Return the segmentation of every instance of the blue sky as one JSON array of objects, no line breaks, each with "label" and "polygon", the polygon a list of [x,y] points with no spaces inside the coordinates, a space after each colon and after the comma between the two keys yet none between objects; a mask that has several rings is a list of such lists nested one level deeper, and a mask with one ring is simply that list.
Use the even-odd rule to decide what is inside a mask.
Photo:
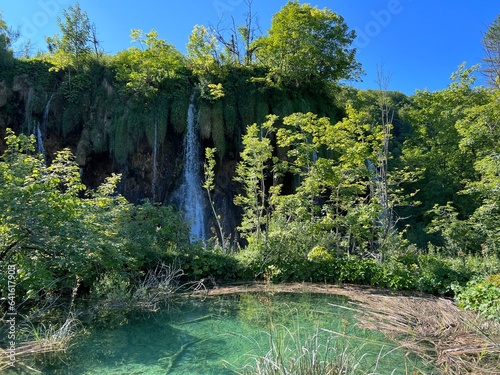
[{"label": "blue sky", "polygon": [[[354,45],[358,48],[357,60],[361,62],[366,73],[361,83],[352,83],[358,88],[376,88],[377,66],[383,66],[384,73],[392,75],[389,88],[411,94],[417,89],[441,90],[449,84],[450,76],[464,60],[470,66],[480,62],[484,55],[481,44],[482,34],[500,12],[500,1],[496,0],[312,0],[307,2],[320,8],[326,7],[343,16],[350,28],[356,30],[359,36]],[[142,1],[120,0],[79,0],[81,8],[87,12],[91,21],[96,24],[100,39],[106,52],[115,53],[130,46],[130,29],[157,30],[160,36],[184,52],[188,37],[194,25],[216,25],[221,17],[226,24],[233,18],[241,21],[247,9],[244,0],[149,0]],[[4,19],[9,26],[20,27],[23,34],[34,42],[37,49],[45,49],[44,37],[58,33],[56,19],[67,6],[77,3],[72,0],[0,0],[0,6]],[[253,0],[253,10],[257,15],[263,33],[269,28],[271,17],[285,4],[287,0]]]}]

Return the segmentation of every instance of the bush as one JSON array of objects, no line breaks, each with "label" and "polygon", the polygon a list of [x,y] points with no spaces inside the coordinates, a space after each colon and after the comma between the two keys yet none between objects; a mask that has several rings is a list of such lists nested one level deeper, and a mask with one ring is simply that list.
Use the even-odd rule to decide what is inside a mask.
[{"label": "bush", "polygon": [[207,277],[213,277],[217,280],[233,280],[237,279],[240,272],[240,267],[236,258],[220,251],[209,251],[202,249],[198,249],[188,253],[180,254],[178,257],[181,267],[188,278],[198,280]]},{"label": "bush", "polygon": [[456,298],[460,307],[478,312],[487,318],[500,321],[500,274],[494,274],[485,278],[473,280],[467,283],[465,287],[459,289]]},{"label": "bush", "polygon": [[375,259],[364,259],[356,257],[345,257],[340,260],[338,267],[338,282],[345,282],[357,284],[369,285],[373,284],[380,279],[380,275],[383,273],[380,265]]},{"label": "bush", "polygon": [[453,268],[451,262],[445,258],[434,255],[423,255],[419,257],[419,265],[419,277],[416,283],[416,287],[421,291],[433,294],[448,295],[453,294],[452,285],[459,283],[465,283],[468,279],[467,275],[461,274]]}]

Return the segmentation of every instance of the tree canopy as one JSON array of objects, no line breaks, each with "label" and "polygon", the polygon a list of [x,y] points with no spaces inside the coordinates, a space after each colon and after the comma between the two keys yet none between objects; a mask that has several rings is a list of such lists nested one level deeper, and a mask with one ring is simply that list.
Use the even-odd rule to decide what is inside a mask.
[{"label": "tree canopy", "polygon": [[496,19],[489,27],[487,31],[483,36],[482,42],[486,55],[483,59],[486,65],[483,69],[483,73],[487,76],[488,83],[494,87],[500,88],[500,15],[498,15]]},{"label": "tree canopy", "polygon": [[12,57],[12,52],[9,50],[10,42],[9,30],[7,25],[3,19],[2,14],[0,9],[0,65],[4,65],[5,61]]},{"label": "tree canopy", "polygon": [[69,6],[68,9],[63,11],[63,15],[64,19],[57,17],[57,22],[61,33],[47,38],[46,39],[51,61],[55,66],[56,70],[70,66],[77,70],[81,70],[94,49],[97,56],[101,53],[97,38],[95,25],[91,23],[86,12],[81,9],[77,2],[74,6]]},{"label": "tree canopy", "polygon": [[354,31],[350,31],[342,16],[337,14],[326,8],[319,9],[308,4],[301,4],[297,1],[289,1],[278,13],[273,16],[268,33],[255,40],[254,45],[257,60],[269,69],[268,79],[276,83],[289,82],[297,85],[328,81],[336,82],[342,79],[357,78],[360,72],[360,64],[355,61],[355,50],[351,45],[355,37]]},{"label": "tree canopy", "polygon": [[143,33],[141,29],[132,30],[131,36],[132,42],[140,44],[140,48],[135,46],[119,53],[115,59],[115,63],[117,70],[116,78],[120,81],[125,82],[127,87],[134,93],[146,98],[151,99],[165,80],[176,77],[179,71],[184,65],[184,57],[175,47],[164,40],[158,38],[158,34],[154,29],[147,33]]}]

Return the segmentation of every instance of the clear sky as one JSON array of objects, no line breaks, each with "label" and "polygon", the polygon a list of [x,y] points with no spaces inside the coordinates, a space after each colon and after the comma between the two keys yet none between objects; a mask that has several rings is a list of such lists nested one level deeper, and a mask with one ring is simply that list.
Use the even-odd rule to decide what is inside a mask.
[{"label": "clear sky", "polygon": [[[383,66],[383,71],[391,76],[389,88],[411,94],[417,89],[441,90],[449,84],[449,77],[464,60],[470,66],[480,62],[484,55],[481,44],[482,35],[500,12],[500,1],[496,0],[311,0],[303,1],[322,8],[326,7],[343,16],[350,28],[356,30],[358,35],[355,45],[358,49],[357,59],[362,65],[366,73],[362,83],[352,83],[358,88],[376,88],[377,66]],[[141,1],[121,0],[79,0],[81,8],[88,13],[90,20],[96,24],[99,37],[106,52],[115,53],[130,46],[130,32],[132,28],[147,31],[153,28],[159,32],[160,38],[165,39],[184,53],[188,37],[194,25],[216,25],[221,18],[227,25],[233,17],[237,22],[242,20],[247,8],[244,0],[145,0]],[[44,38],[58,32],[56,20],[64,8],[77,2],[72,0],[0,0],[0,6],[4,19],[9,26],[20,27],[23,34],[34,42],[37,49],[45,49]],[[257,14],[262,31],[269,29],[271,17],[285,4],[287,0],[253,0],[253,12]]]}]

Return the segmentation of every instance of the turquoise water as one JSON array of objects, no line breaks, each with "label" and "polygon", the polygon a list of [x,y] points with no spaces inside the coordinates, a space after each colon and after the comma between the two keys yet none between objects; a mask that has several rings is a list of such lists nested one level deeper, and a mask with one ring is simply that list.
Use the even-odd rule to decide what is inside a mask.
[{"label": "turquoise water", "polygon": [[336,346],[339,352],[346,348],[356,359],[360,373],[407,374],[407,367],[413,368],[411,357],[394,343],[385,340],[380,333],[362,329],[356,326],[355,312],[347,299],[339,296],[312,294],[267,294],[243,293],[231,295],[209,297],[205,299],[192,297],[175,300],[166,307],[155,313],[136,312],[108,317],[105,321],[92,324],[88,335],[80,336],[62,363],[41,369],[43,374],[129,375],[138,374],[227,374],[242,373],[255,363],[256,358],[267,353],[272,342],[282,344],[280,350],[287,352],[286,346],[293,348],[306,345],[307,338],[316,333],[320,347],[328,342],[331,347]]}]

